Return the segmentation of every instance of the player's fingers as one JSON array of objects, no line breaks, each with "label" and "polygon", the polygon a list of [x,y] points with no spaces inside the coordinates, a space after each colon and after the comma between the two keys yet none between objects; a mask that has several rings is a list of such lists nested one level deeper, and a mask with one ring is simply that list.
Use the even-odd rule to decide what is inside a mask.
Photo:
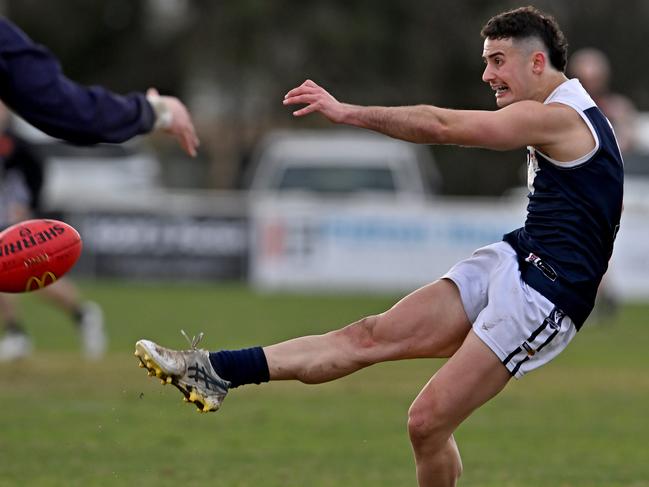
[{"label": "player's fingers", "polygon": [[191,145],[193,149],[194,155],[196,154],[196,150],[200,145],[200,141],[198,137],[194,131],[193,126],[191,131],[188,135],[188,140]]},{"label": "player's fingers", "polygon": [[302,95],[307,94],[314,94],[322,91],[320,90],[309,87],[300,86],[291,90],[285,95],[285,99],[290,97]]},{"label": "player's fingers", "polygon": [[312,94],[303,94],[301,95],[292,96],[283,100],[283,105],[306,104],[311,104],[317,101],[318,97]]},{"label": "player's fingers", "polygon": [[158,89],[151,87],[147,90],[146,95],[146,96],[151,97],[158,97],[159,95]]},{"label": "player's fingers", "polygon": [[198,147],[199,143],[197,135],[189,113],[184,105],[179,101],[174,99],[170,105],[172,108],[172,126],[167,130],[171,133],[176,136],[181,146],[189,155],[194,156],[196,155],[196,147]]},{"label": "player's fingers", "polygon": [[189,155],[192,157],[196,157],[197,154],[195,140],[191,136],[187,134],[183,134],[181,138],[181,146],[185,151]]},{"label": "player's fingers", "polygon": [[293,116],[300,117],[314,112],[318,110],[318,107],[315,105],[310,105],[308,106],[303,108],[299,110],[293,112]]},{"label": "player's fingers", "polygon": [[324,89],[310,79],[308,79],[298,86],[292,89],[289,93],[297,91],[309,92],[320,91],[325,91]]},{"label": "player's fingers", "polygon": [[178,142],[182,149],[189,155],[193,157],[196,155],[196,148],[193,142],[193,138],[188,130],[182,130],[178,131],[174,134]]},{"label": "player's fingers", "polygon": [[179,136],[181,143],[181,145],[184,149],[190,156],[195,157],[197,152],[196,150],[200,143],[198,138],[195,132],[194,128],[189,119],[187,119],[186,123],[180,133]]}]

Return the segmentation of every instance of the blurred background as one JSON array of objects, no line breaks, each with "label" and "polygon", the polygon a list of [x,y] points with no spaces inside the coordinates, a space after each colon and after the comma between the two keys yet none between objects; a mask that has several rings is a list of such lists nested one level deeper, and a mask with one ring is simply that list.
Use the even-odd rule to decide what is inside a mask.
[{"label": "blurred background", "polygon": [[[134,341],[146,337],[173,348],[188,347],[178,332],[206,333],[203,348],[239,348],[325,332],[391,306],[404,293],[443,274],[455,262],[523,223],[526,201],[524,150],[502,153],[463,148],[415,146],[360,131],[335,128],[316,116],[295,120],[281,102],[286,92],[309,77],[345,102],[387,105],[429,103],[448,107],[495,109],[493,93],[483,81],[481,26],[493,15],[522,4],[513,1],[255,0],[1,0],[0,12],[57,55],[67,76],[86,84],[102,84],[117,92],[144,91],[151,86],[183,100],[193,114],[202,143],[197,159],[190,159],[165,137],[147,136],[120,146],[75,147],[55,141],[14,118],[10,125],[25,142],[20,160],[29,183],[42,189],[32,210],[70,222],[84,237],[84,254],[72,273],[82,299],[95,300],[105,319],[107,334],[82,362],[78,350],[89,352],[73,316],[51,308],[42,291],[17,297],[18,319],[33,338],[33,353],[0,364],[0,486],[175,486],[180,483],[242,486],[389,486],[414,484],[414,473],[405,425],[407,406],[442,361],[419,360],[377,365],[339,381],[311,388],[290,381],[235,390],[217,415],[195,415],[171,388],[162,388],[138,369],[132,353]],[[476,412],[457,432],[465,468],[463,487],[649,486],[648,446],[649,366],[646,357],[649,304],[649,128],[649,67],[644,59],[649,32],[649,0],[537,0],[535,5],[557,16],[574,52],[588,47],[578,75],[614,122],[627,163],[622,227],[595,314],[568,351]],[[6,134],[0,137],[0,155],[8,159]]]},{"label": "blurred background", "polygon": [[[521,5],[514,1],[364,1],[262,2],[258,1],[144,0],[66,1],[4,0],[2,10],[34,39],[48,46],[61,60],[66,74],[87,84],[105,84],[117,91],[125,92],[155,86],[186,101],[199,125],[203,142],[200,161],[165,170],[165,185],[220,188],[237,188],[252,145],[269,129],[308,124],[321,125],[321,121],[313,119],[296,123],[281,104],[284,92],[309,77],[321,83],[340,99],[362,104],[401,104],[430,103],[459,108],[494,108],[490,90],[480,79],[482,71],[480,28],[489,17],[504,9]],[[535,5],[556,15],[569,40],[571,52],[586,46],[599,47],[611,60],[613,89],[630,97],[641,110],[649,110],[648,68],[638,60],[639,49],[647,42],[649,5],[645,0],[627,0],[623,9],[608,0],[538,0]],[[521,165],[519,156],[436,149],[444,175],[442,191],[453,194],[497,194],[519,183],[515,169]],[[505,162],[485,169],[486,160]],[[467,171],[481,177],[466,178]]]},{"label": "blurred background", "polygon": [[[480,28],[491,15],[520,4],[513,1],[298,1],[114,0],[3,0],[0,10],[36,41],[49,47],[59,58],[67,75],[85,84],[103,84],[118,92],[143,91],[152,86],[183,99],[194,116],[202,143],[198,159],[187,159],[171,141],[148,137],[124,146],[78,149],[63,145],[23,127],[19,128],[44,156],[43,210],[77,225],[86,240],[86,253],[76,272],[84,275],[153,278],[249,279],[262,286],[319,285],[407,289],[431,279],[477,246],[499,238],[503,232],[520,224],[524,203],[524,157],[521,151],[503,153],[448,147],[381,146],[379,141],[359,132],[336,131],[318,116],[295,120],[281,102],[286,91],[311,77],[344,102],[391,105],[429,103],[448,107],[494,109],[493,93],[481,80],[482,69]],[[622,294],[645,287],[640,294],[649,296],[648,265],[642,246],[625,244],[645,237],[643,216],[649,145],[649,89],[649,68],[637,58],[649,35],[649,1],[627,0],[623,9],[608,0],[539,0],[535,5],[557,17],[574,51],[595,47],[609,62],[609,84],[601,89],[620,94],[629,108],[616,123],[627,161],[627,220],[619,244],[632,276],[610,279]],[[385,274],[379,276],[372,261],[386,257]],[[365,274],[369,277],[353,281],[351,274]]]}]

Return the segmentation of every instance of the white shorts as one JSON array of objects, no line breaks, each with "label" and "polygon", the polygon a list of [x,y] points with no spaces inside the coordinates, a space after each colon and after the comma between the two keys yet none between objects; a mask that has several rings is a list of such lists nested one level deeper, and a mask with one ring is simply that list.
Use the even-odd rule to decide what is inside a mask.
[{"label": "white shorts", "polygon": [[549,362],[565,349],[576,333],[576,327],[570,318],[545,297],[522,281],[515,251],[507,242],[499,242],[476,250],[471,257],[456,264],[443,278],[452,280],[459,289],[464,308],[475,332],[481,339],[499,358],[514,377],[519,378],[528,372]]}]

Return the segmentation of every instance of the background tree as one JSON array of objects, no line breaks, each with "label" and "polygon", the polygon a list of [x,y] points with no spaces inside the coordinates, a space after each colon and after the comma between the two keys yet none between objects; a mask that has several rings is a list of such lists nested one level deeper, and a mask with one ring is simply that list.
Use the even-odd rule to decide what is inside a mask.
[{"label": "background tree", "polygon": [[[60,57],[67,74],[86,83],[103,83],[118,91],[143,90],[152,85],[187,100],[198,120],[203,142],[204,179],[210,187],[231,187],[238,183],[242,164],[255,141],[270,128],[325,125],[316,118],[297,124],[280,102],[285,92],[308,76],[324,85],[342,100],[371,104],[399,104],[430,103],[459,108],[496,108],[491,91],[480,80],[482,72],[480,28],[488,18],[502,10],[523,5],[512,0],[440,0],[432,3],[415,0],[273,0],[140,0],[5,0],[5,13],[35,39],[46,45]],[[538,0],[534,5],[555,15],[569,38],[571,51],[584,46],[600,47],[612,60],[614,89],[630,96],[641,109],[649,110],[649,67],[638,59],[649,36],[649,1],[627,0],[622,4],[607,0]],[[524,163],[521,154],[434,148],[445,178],[445,193],[496,194],[521,183],[518,168]]]}]

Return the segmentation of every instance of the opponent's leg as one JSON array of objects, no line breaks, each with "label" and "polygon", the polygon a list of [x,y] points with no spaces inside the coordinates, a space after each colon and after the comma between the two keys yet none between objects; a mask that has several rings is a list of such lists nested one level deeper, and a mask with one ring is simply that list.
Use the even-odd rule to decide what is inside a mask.
[{"label": "opponent's leg", "polygon": [[71,317],[78,329],[83,353],[87,359],[96,360],[103,356],[107,347],[107,340],[104,323],[104,317],[102,309],[97,303],[90,301],[82,301],[78,288],[72,281],[64,277],[53,284],[39,291],[40,295],[51,303],[65,312]]},{"label": "opponent's leg", "polygon": [[79,306],[80,300],[79,293],[76,287],[67,277],[65,277],[58,280],[53,284],[38,291],[38,295],[42,298],[46,299],[54,305],[68,314],[73,315]]},{"label": "opponent's leg", "polygon": [[29,355],[33,349],[32,342],[26,331],[23,327],[19,319],[16,304],[13,296],[5,294],[0,294],[0,316],[4,321],[4,333],[0,341],[0,362],[17,360]]},{"label": "opponent's leg", "polygon": [[477,408],[499,393],[507,383],[511,376],[496,355],[471,331],[460,348],[433,377],[422,390],[409,409],[408,429],[415,456],[419,487],[439,487],[454,486],[462,471],[460,454],[452,434],[459,424]]}]

